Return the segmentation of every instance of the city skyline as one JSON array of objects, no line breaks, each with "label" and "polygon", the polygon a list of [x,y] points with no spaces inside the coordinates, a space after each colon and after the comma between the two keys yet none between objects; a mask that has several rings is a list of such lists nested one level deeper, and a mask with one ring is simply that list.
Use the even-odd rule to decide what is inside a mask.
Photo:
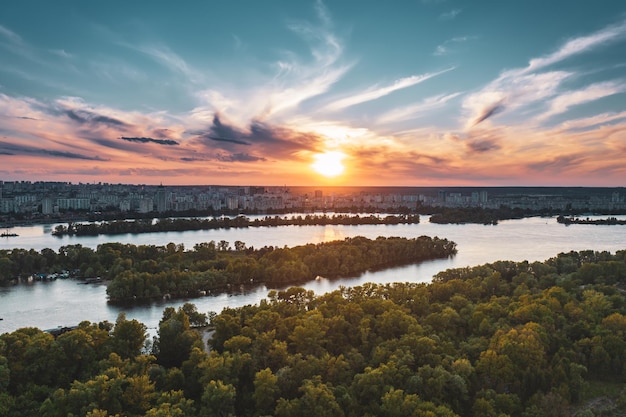
[{"label": "city skyline", "polygon": [[588,1],[527,2],[416,0],[387,3],[370,1],[238,2],[220,3],[189,1],[182,7],[169,2],[7,2],[0,4],[0,180],[98,182],[179,185],[203,184],[288,186],[624,186],[626,175],[626,54],[626,5],[619,1],[603,1],[601,7]]}]

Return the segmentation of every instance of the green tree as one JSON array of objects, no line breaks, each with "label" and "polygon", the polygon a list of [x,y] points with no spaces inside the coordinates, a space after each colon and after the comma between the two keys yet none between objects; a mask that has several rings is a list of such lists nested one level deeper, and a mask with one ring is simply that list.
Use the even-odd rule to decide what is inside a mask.
[{"label": "green tree", "polygon": [[147,335],[147,327],[143,324],[134,319],[132,320],[127,320],[125,313],[121,312],[118,316],[112,334],[111,344],[112,346],[112,351],[124,358],[132,358],[140,354],[145,344]]},{"label": "green tree", "polygon": [[234,386],[229,384],[225,384],[221,381],[211,380],[206,386],[202,398],[202,407],[201,411],[202,415],[209,417],[228,417],[234,415],[235,409],[236,390]]}]

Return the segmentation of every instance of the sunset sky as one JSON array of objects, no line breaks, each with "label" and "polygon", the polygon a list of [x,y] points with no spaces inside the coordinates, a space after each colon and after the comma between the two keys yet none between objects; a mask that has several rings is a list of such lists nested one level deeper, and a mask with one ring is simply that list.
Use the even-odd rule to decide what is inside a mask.
[{"label": "sunset sky", "polygon": [[626,186],[626,1],[530,0],[295,1],[291,0],[207,1],[19,1],[0,1],[0,180],[32,180],[162,184],[289,185],[376,185],[437,186],[482,185]]}]

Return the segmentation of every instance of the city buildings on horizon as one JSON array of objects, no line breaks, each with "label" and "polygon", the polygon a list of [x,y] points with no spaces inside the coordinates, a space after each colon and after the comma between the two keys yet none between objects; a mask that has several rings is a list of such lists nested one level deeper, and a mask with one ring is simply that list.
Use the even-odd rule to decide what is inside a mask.
[{"label": "city buildings on horizon", "polygon": [[626,210],[626,191],[620,188],[524,187],[298,187],[222,186],[218,185],[194,186],[132,185],[128,184],[12,181],[0,181],[0,214],[53,216],[69,212],[115,212],[138,213],[215,212],[251,212],[332,210],[375,210],[379,211],[403,209],[414,210],[421,206],[500,208],[504,206],[538,211],[547,209],[560,210],[617,211]]}]

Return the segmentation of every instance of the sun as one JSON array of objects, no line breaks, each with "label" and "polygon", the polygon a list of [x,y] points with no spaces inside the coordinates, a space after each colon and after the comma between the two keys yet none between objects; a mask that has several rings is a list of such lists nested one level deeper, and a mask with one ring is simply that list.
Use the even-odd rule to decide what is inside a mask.
[{"label": "sun", "polygon": [[317,173],[330,178],[338,176],[344,172],[345,168],[342,162],[346,155],[337,151],[328,151],[328,152],[317,154],[313,156],[315,162],[311,166]]}]

